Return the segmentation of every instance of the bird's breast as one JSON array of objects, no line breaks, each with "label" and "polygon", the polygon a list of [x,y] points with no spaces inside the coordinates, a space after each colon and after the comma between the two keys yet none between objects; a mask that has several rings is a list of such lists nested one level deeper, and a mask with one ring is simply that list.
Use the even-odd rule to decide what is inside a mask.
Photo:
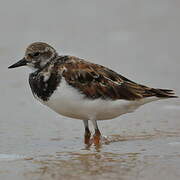
[{"label": "bird's breast", "polygon": [[51,73],[41,73],[37,74],[35,73],[31,73],[29,77],[29,82],[33,95],[37,98],[41,99],[43,101],[48,101],[50,97],[54,92],[57,88],[61,80],[61,76],[57,75],[59,74]]}]

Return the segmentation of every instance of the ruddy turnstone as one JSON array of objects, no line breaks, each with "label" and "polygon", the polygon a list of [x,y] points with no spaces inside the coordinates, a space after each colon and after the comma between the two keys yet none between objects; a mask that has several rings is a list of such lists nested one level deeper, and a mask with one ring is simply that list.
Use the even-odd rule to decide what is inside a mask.
[{"label": "ruddy turnstone", "polygon": [[70,56],[64,56],[58,55],[57,51],[51,46],[42,42],[35,42],[28,46],[23,59],[12,65],[8,68],[15,68],[21,66],[27,66],[33,69],[33,71],[29,76],[29,83],[34,97],[42,103],[61,115],[77,119],[83,120],[85,129],[85,143],[89,143],[90,137],[91,136],[88,123],[89,119],[92,123],[95,131],[93,138],[94,144],[98,144],[100,140],[101,134],[97,124],[97,120],[105,120],[114,118],[124,114],[132,112],[144,104],[157,100],[167,98],[173,98],[178,97],[174,95],[173,90],[152,88],[136,83],[126,78],[112,70],[100,65],[92,63],[76,57]]}]

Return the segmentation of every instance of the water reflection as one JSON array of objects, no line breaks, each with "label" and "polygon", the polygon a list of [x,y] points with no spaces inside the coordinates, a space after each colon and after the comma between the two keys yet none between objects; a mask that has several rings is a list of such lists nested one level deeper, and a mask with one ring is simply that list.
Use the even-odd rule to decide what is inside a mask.
[{"label": "water reflection", "polygon": [[[86,151],[78,153],[71,152],[67,153],[57,152],[55,157],[46,157],[46,159],[40,160],[35,160],[33,163],[40,165],[36,172],[32,172],[39,175],[41,180],[45,178],[50,179],[59,179],[63,176],[64,179],[70,179],[68,178],[77,179],[81,179],[87,178],[91,179],[94,176],[103,178],[107,178],[111,176],[117,176],[115,175],[122,176],[120,175],[125,176],[127,172],[129,174],[132,169],[136,166],[139,153],[128,153],[122,154],[106,152],[96,152]],[[63,161],[64,157],[69,159],[64,160]],[[32,175],[31,173],[28,175]]]},{"label": "water reflection", "polygon": [[173,151],[171,144],[168,142],[174,142],[180,134],[179,132],[172,132],[158,131],[158,130],[153,134],[145,134],[123,136],[121,135],[112,135],[103,139],[102,144],[98,145],[94,145],[88,146],[79,143],[77,146],[72,146],[76,144],[80,141],[70,142],[64,149],[61,145],[61,142],[64,146],[67,141],[59,140],[59,147],[61,147],[58,152],[52,154],[48,153],[43,155],[41,154],[35,157],[27,160],[35,168],[33,171],[29,171],[24,174],[26,178],[38,177],[39,180],[64,179],[74,179],[72,180],[81,179],[106,179],[128,179],[128,177],[138,177],[142,170],[143,169],[149,168],[149,164],[153,164],[157,165],[159,162],[160,164],[159,170],[164,166],[164,162],[169,162],[169,159],[175,159],[175,160],[179,157],[179,153]]}]

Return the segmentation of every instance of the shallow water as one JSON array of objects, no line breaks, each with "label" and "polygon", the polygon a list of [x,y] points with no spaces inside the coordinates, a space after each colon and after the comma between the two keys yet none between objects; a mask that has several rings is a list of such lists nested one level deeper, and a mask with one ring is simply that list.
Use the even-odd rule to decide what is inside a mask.
[{"label": "shallow water", "polygon": [[27,80],[29,71],[25,68],[20,68],[8,71],[7,67],[22,57],[26,46],[33,41],[45,41],[51,43],[60,53],[74,55],[86,58],[94,62],[102,64],[111,68],[133,80],[150,86],[164,88],[172,88],[180,95],[179,79],[180,75],[179,46],[180,14],[178,1],[161,0],[157,1],[101,1],[66,0],[54,1],[40,0],[36,2],[32,1],[12,1],[8,0],[1,3],[0,10],[1,29],[0,40],[0,80],[1,84],[0,93],[0,143],[0,179],[5,179],[23,180],[27,179],[40,180],[62,179],[85,180],[95,179],[146,180],[170,180],[179,180],[180,174],[180,99],[171,99],[151,103],[142,107],[132,114],[127,114],[113,120],[99,122],[100,129],[106,138],[100,146],[93,146],[88,147],[83,144],[83,122],[60,116],[50,110],[33,99]]}]

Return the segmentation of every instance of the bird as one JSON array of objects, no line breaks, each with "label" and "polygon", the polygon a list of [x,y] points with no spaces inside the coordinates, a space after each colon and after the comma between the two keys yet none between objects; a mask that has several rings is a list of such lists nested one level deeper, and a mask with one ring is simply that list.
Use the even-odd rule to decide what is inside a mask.
[{"label": "bird", "polygon": [[[29,75],[29,83],[34,97],[43,104],[47,106],[60,115],[83,121],[85,130],[84,137],[84,143],[87,144],[91,142],[96,145],[101,143],[101,138],[102,136],[96,121],[112,119],[127,113],[131,113],[143,105],[157,100],[169,98],[177,98],[173,90],[169,89],[152,88],[132,81],[110,69],[106,67],[74,56],[64,55],[59,55],[57,51],[50,45],[44,42],[34,42],[26,48],[24,58],[7,68],[14,68],[22,66],[30,67],[32,71]],[[89,122],[92,122],[94,129],[94,133],[92,137],[89,127]]]}]

